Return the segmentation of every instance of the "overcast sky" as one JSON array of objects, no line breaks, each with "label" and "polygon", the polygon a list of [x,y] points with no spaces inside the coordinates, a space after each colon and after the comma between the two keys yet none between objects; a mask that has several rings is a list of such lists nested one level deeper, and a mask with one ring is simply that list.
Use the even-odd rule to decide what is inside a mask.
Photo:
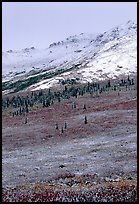
[{"label": "overcast sky", "polygon": [[83,33],[97,33],[106,31],[117,25],[125,23],[129,20],[133,20],[137,21],[137,2],[2,2],[2,50],[6,51],[10,49],[17,50],[33,46],[40,49],[48,47],[51,43],[56,42],[63,40],[72,35]]}]

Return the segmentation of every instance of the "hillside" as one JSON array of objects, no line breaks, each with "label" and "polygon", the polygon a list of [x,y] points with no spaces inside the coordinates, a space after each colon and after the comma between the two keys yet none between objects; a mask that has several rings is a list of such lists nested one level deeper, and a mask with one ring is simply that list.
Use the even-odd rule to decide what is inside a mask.
[{"label": "hillside", "polygon": [[[137,95],[136,91],[137,87],[136,84],[128,86],[120,86],[108,88],[104,91],[99,93],[96,91],[91,94],[88,92],[66,99],[57,100],[49,106],[45,106],[35,102],[33,106],[29,106],[28,110],[25,114],[17,112],[19,108],[12,108],[12,103],[9,103],[9,108],[4,107],[2,119],[2,147],[3,155],[2,164],[3,170],[2,174],[3,192],[3,201],[24,202],[29,201],[33,202],[46,201],[105,201],[110,201],[115,202],[126,201],[135,202],[137,199],[137,123],[137,103],[136,99]],[[13,97],[13,105],[17,105],[14,102],[19,102],[20,97],[23,100],[25,96],[18,95]],[[45,92],[38,92],[38,96],[41,100],[42,94],[46,97]],[[88,121],[85,124],[85,115]],[[35,94],[32,99],[32,101],[34,97],[38,98]],[[29,99],[30,95],[25,98]],[[13,116],[12,111],[15,111]]]},{"label": "hillside", "polygon": [[24,49],[17,51],[10,50],[2,54],[2,73],[3,87],[3,91],[7,90],[9,92],[15,91],[17,84],[21,84],[19,90],[35,90],[49,88],[55,86],[60,86],[63,81],[72,79],[79,83],[83,83],[112,78],[116,78],[122,75],[132,75],[136,74],[137,68],[137,24],[129,20],[126,24],[117,26],[106,32],[99,34],[90,34],[82,33],[79,35],[71,36],[64,40],[60,42],[54,43],[44,50],[40,50],[33,47]]},{"label": "hillside", "polygon": [[62,42],[54,43],[44,50],[40,50],[33,47],[17,51],[10,50],[3,54],[2,113],[2,202],[49,202],[53,201],[66,202],[137,202],[137,75],[137,27],[136,23],[130,21],[123,25],[120,25],[104,33],[95,35],[83,33],[79,35],[71,36]]}]

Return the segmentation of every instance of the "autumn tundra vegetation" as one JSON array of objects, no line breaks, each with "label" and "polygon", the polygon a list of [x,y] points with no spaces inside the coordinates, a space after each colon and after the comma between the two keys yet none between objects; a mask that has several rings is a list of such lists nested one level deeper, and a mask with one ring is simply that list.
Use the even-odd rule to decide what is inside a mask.
[{"label": "autumn tundra vegetation", "polygon": [[[2,113],[3,133],[2,137],[3,157],[3,175],[2,198],[2,202],[50,202],[54,201],[63,202],[137,202],[137,192],[136,171],[132,164],[136,161],[135,141],[133,141],[135,137],[135,130],[132,135],[132,126],[136,126],[136,118],[134,117],[136,113],[136,78],[129,76],[113,80],[108,80],[83,84],[74,83],[70,84],[62,83],[63,89],[53,88],[35,91],[27,92],[22,91],[2,96]],[[125,172],[121,171],[125,168]]]}]

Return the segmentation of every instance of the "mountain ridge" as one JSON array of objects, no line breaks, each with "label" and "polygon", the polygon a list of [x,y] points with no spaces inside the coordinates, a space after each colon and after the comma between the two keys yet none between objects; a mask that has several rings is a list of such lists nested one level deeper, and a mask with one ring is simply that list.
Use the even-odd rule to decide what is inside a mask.
[{"label": "mountain ridge", "polygon": [[[2,65],[3,69],[2,78],[3,82],[9,81],[11,83],[21,79],[27,79],[30,75],[30,77],[35,76],[35,74],[40,76],[45,73],[52,72],[56,72],[56,74],[58,70],[64,70],[57,75],[53,77],[43,79],[43,78],[28,87],[27,86],[27,90],[34,90],[52,87],[54,85],[58,85],[61,80],[65,80],[74,78],[79,78],[80,83],[90,82],[93,80],[103,80],[109,78],[113,78],[117,77],[122,74],[135,74],[137,67],[137,24],[133,21],[129,21],[125,24],[122,24],[102,33],[96,34],[92,34],[82,33],[78,35],[70,36],[65,40],[50,44],[48,48],[41,50],[34,48],[36,47],[27,48],[17,51],[10,50],[2,53]],[[69,68],[71,70],[68,72]]]}]

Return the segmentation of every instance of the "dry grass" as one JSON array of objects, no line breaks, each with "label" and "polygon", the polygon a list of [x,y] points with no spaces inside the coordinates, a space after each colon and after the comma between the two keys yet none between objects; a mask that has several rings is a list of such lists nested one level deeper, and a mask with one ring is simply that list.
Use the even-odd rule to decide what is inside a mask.
[{"label": "dry grass", "polygon": [[[119,97],[116,91],[103,93],[97,97],[92,97],[87,94],[76,99],[74,98],[55,103],[51,106],[47,108],[36,107],[27,115],[28,123],[24,125],[24,118],[19,116],[13,118],[8,112],[3,112],[2,125],[3,170],[3,189],[2,196],[3,202],[29,202],[72,201],[82,201],[107,202],[111,201],[122,202],[126,201],[137,202],[136,165],[136,141],[137,111],[136,90],[121,90]],[[61,128],[66,120],[67,128],[61,134]],[[77,109],[72,109],[72,102],[75,101],[77,105]],[[88,123],[84,125],[84,116],[87,116]],[[58,121],[59,130],[56,130],[55,125]],[[86,110],[82,109],[84,104],[86,104]],[[40,169],[35,169],[38,164]]]}]

